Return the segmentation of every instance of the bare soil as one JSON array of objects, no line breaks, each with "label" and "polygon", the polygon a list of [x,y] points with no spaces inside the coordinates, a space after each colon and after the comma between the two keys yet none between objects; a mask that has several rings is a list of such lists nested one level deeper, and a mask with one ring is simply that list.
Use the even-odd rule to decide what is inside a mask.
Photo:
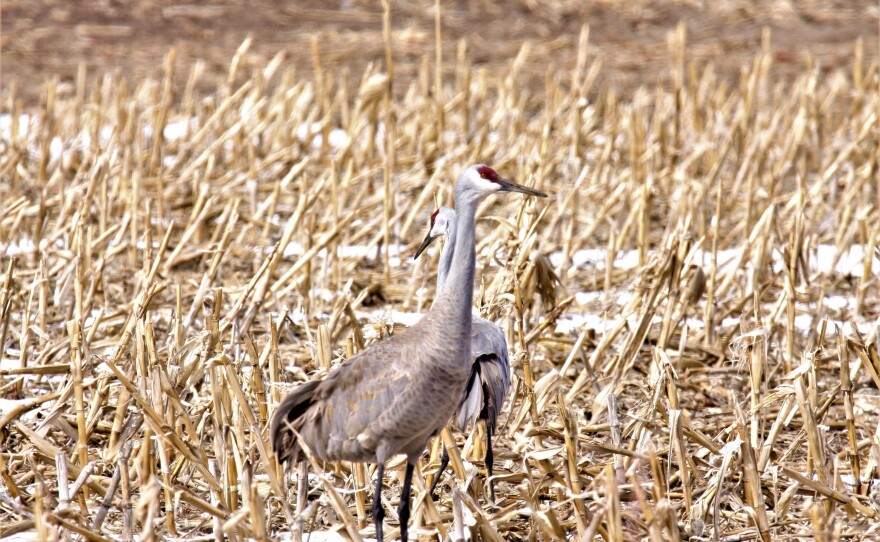
[{"label": "bare soil", "polygon": [[[870,1],[757,1],[753,0],[691,1],[576,1],[572,0],[499,2],[458,0],[442,2],[443,53],[451,70],[458,40],[465,39],[473,62],[491,69],[507,66],[527,41],[534,44],[520,74],[522,85],[542,85],[548,70],[567,71],[576,60],[578,35],[583,24],[590,25],[590,53],[604,63],[600,85],[626,91],[664,79],[668,73],[667,35],[681,21],[687,26],[688,44],[687,58],[700,67],[712,62],[721,76],[735,83],[742,67],[760,50],[764,28],[770,31],[776,78],[801,73],[809,58],[822,70],[852,63],[855,40],[863,39],[867,59],[878,56],[878,5]],[[169,48],[175,47],[177,66],[186,68],[175,80],[182,88],[188,69],[197,58],[205,61],[208,71],[224,75],[237,48],[249,34],[255,38],[244,65],[262,66],[279,51],[285,52],[285,67],[311,71],[314,64],[311,41],[316,38],[324,68],[349,67],[355,79],[368,62],[384,63],[381,3],[367,0],[317,1],[218,1],[187,4],[166,0],[76,2],[39,0],[3,0],[0,33],[3,90],[6,95],[13,84],[24,105],[38,102],[47,80],[75,81],[79,65],[85,65],[90,76],[116,70],[131,81],[158,74]],[[408,0],[391,4],[395,51],[408,51],[395,57],[395,76],[404,80],[415,76],[424,56],[434,59],[434,1]]]}]

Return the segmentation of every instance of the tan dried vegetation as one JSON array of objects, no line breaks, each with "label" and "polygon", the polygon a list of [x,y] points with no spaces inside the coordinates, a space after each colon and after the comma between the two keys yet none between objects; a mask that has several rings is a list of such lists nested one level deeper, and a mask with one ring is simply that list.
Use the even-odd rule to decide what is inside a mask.
[{"label": "tan dried vegetation", "polygon": [[[669,35],[670,83],[623,96],[593,87],[601,64],[585,53],[589,31],[583,28],[577,65],[569,74],[550,68],[542,90],[514,86],[528,43],[500,77],[471,66],[466,45],[458,47],[454,76],[442,81],[429,58],[409,87],[392,89],[393,64],[370,68],[359,83],[316,65],[307,78],[283,72],[281,56],[252,74],[239,70],[246,41],[212,94],[197,94],[208,76],[195,67],[181,96],[173,94],[173,52],[163,78],[132,86],[108,74],[91,88],[82,76],[70,99],[58,99],[51,84],[42,107],[7,112],[31,115],[28,123],[13,121],[0,142],[0,241],[4,248],[0,296],[3,412],[0,421],[0,535],[29,531],[44,539],[273,539],[288,532],[336,530],[353,541],[374,535],[368,512],[370,470],[342,463],[304,478],[284,475],[266,446],[267,417],[292,383],[315,378],[389,328],[385,310],[424,312],[433,292],[433,263],[409,260],[435,199],[449,204],[453,179],[464,165],[478,161],[554,195],[550,200],[496,199],[481,212],[476,305],[508,329],[515,379],[496,442],[497,504],[488,503],[479,437],[464,438],[433,504],[424,494],[438,464],[435,444],[416,475],[412,535],[425,539],[471,532],[485,540],[631,540],[869,539],[878,533],[879,363],[876,340],[878,203],[878,74],[857,45],[853,70],[823,75],[809,67],[797,79],[775,85],[768,47],[758,51],[737,85],[726,86],[709,67],[688,64],[684,31]],[[384,497],[392,527],[399,484],[394,475]],[[860,273],[838,269],[858,248]],[[604,265],[622,255],[634,257],[633,265]],[[593,260],[576,257],[586,248],[602,250]]]}]

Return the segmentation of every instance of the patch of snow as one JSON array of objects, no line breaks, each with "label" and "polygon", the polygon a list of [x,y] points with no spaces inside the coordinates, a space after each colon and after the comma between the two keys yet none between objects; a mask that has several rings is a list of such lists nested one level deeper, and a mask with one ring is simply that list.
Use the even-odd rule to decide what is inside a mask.
[{"label": "patch of snow", "polygon": [[367,312],[359,310],[356,314],[359,319],[367,320],[371,322],[376,321],[386,323],[400,324],[411,328],[416,323],[424,316],[424,313],[412,312],[406,312],[394,310],[383,310]]},{"label": "patch of snow", "polygon": [[[13,120],[11,115],[7,113],[8,114],[0,114],[0,138],[7,139],[12,136],[12,126]],[[27,134],[31,121],[31,117],[27,114],[23,114],[18,117],[18,132],[19,136]]]},{"label": "patch of snow", "polygon": [[578,292],[575,296],[577,303],[581,305],[587,305],[592,303],[597,302],[602,300],[603,292],[592,291],[594,292]]},{"label": "patch of snow", "polygon": [[824,300],[824,306],[831,310],[841,310],[846,308],[850,308],[854,306],[854,299],[843,296],[831,295],[833,296],[827,296]]},{"label": "patch of snow", "polygon": [[4,370],[8,370],[20,367],[20,360],[14,356],[20,355],[20,350],[9,347],[8,346],[4,352],[14,357],[4,357],[0,358],[0,369]]},{"label": "patch of snow", "polygon": [[30,239],[22,239],[17,242],[13,241],[7,245],[0,242],[0,253],[7,257],[16,257],[25,254],[30,254],[34,252],[35,248],[33,241]]},{"label": "patch of snow", "polygon": [[617,255],[614,261],[614,267],[618,269],[633,269],[638,267],[638,258],[639,256],[637,251],[631,250]]},{"label": "patch of snow", "polygon": [[[832,269],[832,263],[837,249],[834,245],[822,244],[809,253],[809,267],[812,272],[844,274],[861,277],[864,270],[865,246],[855,244],[843,250],[837,262]],[[602,269],[607,266],[607,250],[603,248],[578,249],[573,255],[571,263],[576,267]],[[633,269],[638,267],[638,250],[623,250],[616,254],[613,264],[614,269]],[[742,248],[719,250],[717,254],[718,269],[723,269],[739,261]],[[713,260],[711,251],[696,250],[693,255],[693,263],[710,269]],[[776,271],[783,269],[785,264],[780,253],[774,250],[771,264]],[[560,250],[550,254],[551,264],[557,267],[563,263],[563,256]],[[875,256],[871,263],[871,273],[880,274],[880,261]],[[744,265],[749,263],[748,255],[744,260]],[[650,256],[657,251],[649,251]]]},{"label": "patch of snow", "polygon": [[[302,538],[303,542],[344,542],[349,539],[336,531],[313,531],[311,532],[304,532]],[[293,540],[291,531],[286,533],[278,533],[278,541],[288,542]],[[361,537],[364,542],[371,542],[375,540],[374,538]]]},{"label": "patch of snow", "polygon": [[59,136],[54,136],[51,141],[49,149],[50,157],[50,161],[54,161],[61,156],[62,152],[64,148],[63,142]]},{"label": "patch of snow", "polygon": [[629,291],[624,291],[618,295],[615,301],[618,305],[623,306],[630,302],[633,296],[633,293]]},{"label": "patch of snow", "polygon": [[[342,258],[350,258],[354,259],[359,258],[369,258],[374,257],[378,254],[381,255],[383,251],[377,246],[351,245],[339,247],[339,256]],[[397,246],[393,245],[388,247],[389,249],[389,256],[400,256]]]},{"label": "patch of snow", "polygon": [[111,139],[115,131],[114,127],[108,125],[104,125],[99,131],[99,137],[102,144],[108,143]]},{"label": "patch of snow", "polygon": [[[310,144],[311,148],[320,148],[323,144],[323,136],[321,123],[315,122],[310,123],[304,123],[299,125],[296,130],[296,136],[302,143],[311,137]],[[334,128],[329,131],[328,138],[328,143],[333,150],[338,150],[349,145],[352,138],[346,131],[340,128]]]},{"label": "patch of snow", "polygon": [[292,258],[297,256],[301,256],[305,252],[301,244],[296,242],[291,242],[283,249],[282,256],[285,258]]},{"label": "patch of snow", "polygon": [[14,534],[6,537],[0,538],[0,541],[5,542],[30,542],[40,540],[35,530],[32,530]]},{"label": "patch of snow", "polygon": [[[860,334],[864,336],[869,336],[876,332],[880,326],[880,321],[875,321],[873,322],[856,322],[856,327]],[[845,336],[853,335],[853,329],[852,322],[849,320],[842,322],[829,319],[829,326],[834,325],[839,325]]]},{"label": "patch of snow", "polygon": [[[845,487],[851,492],[855,490],[856,486],[856,478],[851,474],[841,474],[840,478]],[[880,490],[880,478],[874,478],[862,480],[862,485],[868,485],[870,489],[868,491],[872,493]]]},{"label": "patch of snow", "polygon": [[[382,256],[383,252],[380,247],[376,246],[354,245],[345,245],[337,247],[338,257],[342,259],[371,259]],[[303,246],[299,242],[291,241],[282,252],[282,256],[286,258],[294,258],[302,255],[306,252]],[[398,245],[393,245],[389,247],[389,264],[394,267],[400,266],[403,260]],[[327,250],[323,249],[317,252],[316,257],[320,259],[327,259]]]},{"label": "patch of snow", "polygon": [[593,314],[586,313],[582,314],[567,313],[562,315],[557,319],[556,324],[555,332],[562,334],[575,333],[585,328],[600,331],[604,329],[606,321],[603,317]]},{"label": "patch of snow", "polygon": [[328,139],[330,146],[336,149],[344,148],[346,146],[350,143],[351,139],[347,132],[339,128],[331,129]]},{"label": "patch of snow", "polygon": [[183,119],[170,122],[166,124],[163,130],[163,136],[166,141],[175,141],[182,138],[186,135],[188,126],[192,126],[192,122],[196,120],[194,118],[189,121]]},{"label": "patch of snow", "polygon": [[[581,249],[576,251],[572,256],[572,264],[578,267],[595,267],[604,268],[607,260],[607,251],[603,249],[597,249]],[[553,262],[553,255],[551,255],[551,262]]]},{"label": "patch of snow", "polygon": [[395,311],[392,311],[391,316],[393,322],[401,324],[411,327],[421,320],[425,313]]},{"label": "patch of snow", "polygon": [[[298,325],[302,325],[306,322],[307,318],[306,314],[302,307],[300,307],[288,313],[289,317],[294,324]],[[277,321],[278,316],[276,316]]]},{"label": "patch of snow", "polygon": [[[0,416],[10,412],[22,404],[26,403],[32,399],[27,399],[15,400],[0,398]],[[37,407],[24,413],[20,417],[21,420],[26,421],[36,418]]]},{"label": "patch of snow", "polygon": [[686,318],[686,325],[691,329],[702,329],[706,326],[704,320],[695,318]]},{"label": "patch of snow", "polygon": [[93,325],[97,316],[101,313],[101,309],[92,309],[90,313],[87,317],[83,325],[84,328],[87,328]]},{"label": "patch of snow", "polygon": [[313,287],[310,292],[310,295],[314,296],[318,296],[321,300],[328,303],[332,303],[336,298],[338,294],[335,290],[331,290],[326,288]]},{"label": "patch of snow", "polygon": [[819,320],[812,315],[805,314],[795,315],[795,320],[794,324],[796,329],[806,332],[809,332]]},{"label": "patch of snow", "polygon": [[[863,274],[864,268],[864,245],[851,245],[848,249],[844,249],[832,270],[832,265],[837,249],[834,245],[820,245],[815,249],[815,253],[810,253],[809,264],[810,269],[822,273],[828,273],[849,274],[860,278]],[[880,272],[880,263],[876,258],[872,258],[871,266],[871,270],[874,274]]]},{"label": "patch of snow", "polygon": [[[143,250],[146,248],[146,244],[144,240],[140,240],[136,242],[136,248],[139,250]],[[157,241],[153,241],[153,242],[151,246],[155,249],[159,248],[161,242]],[[151,223],[156,224],[157,221],[154,221]]]}]

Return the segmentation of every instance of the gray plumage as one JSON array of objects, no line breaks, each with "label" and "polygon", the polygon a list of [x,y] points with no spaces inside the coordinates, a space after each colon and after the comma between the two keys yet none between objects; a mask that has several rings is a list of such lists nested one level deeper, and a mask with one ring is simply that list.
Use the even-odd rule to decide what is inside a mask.
[{"label": "gray plumage", "polygon": [[[504,332],[494,322],[478,317],[473,317],[471,336],[471,355],[474,361],[472,375],[463,394],[462,401],[453,419],[453,427],[465,432],[480,419],[484,419],[494,431],[497,424],[497,418],[510,387],[510,371],[507,341]],[[452,265],[452,255],[455,242],[456,213],[452,208],[442,207],[432,215],[432,224],[423,246],[440,237],[445,238],[438,266],[437,283],[435,297],[439,297],[443,290]],[[483,410],[488,411],[488,415],[480,416]]]},{"label": "gray plumage", "polygon": [[278,406],[272,416],[269,433],[272,448],[283,463],[293,463],[303,458],[300,438],[315,458],[325,461],[343,460],[379,464],[373,504],[373,518],[376,524],[377,538],[381,542],[383,510],[379,499],[385,462],[396,454],[406,454],[407,464],[399,510],[402,540],[406,540],[411,480],[414,467],[429,439],[444,427],[459,405],[460,394],[449,391],[464,389],[472,372],[471,342],[472,322],[471,313],[475,258],[474,222],[478,203],[487,195],[500,191],[514,191],[544,197],[543,193],[500,178],[492,168],[479,164],[466,168],[455,187],[455,201],[458,212],[457,236],[446,286],[428,313],[417,324],[398,335],[382,341],[340,364],[322,381],[305,383],[293,390]]},{"label": "gray plumage", "polygon": [[[507,341],[503,331],[494,323],[479,317],[473,317],[471,336],[471,356],[473,360],[472,374],[462,393],[461,402],[453,418],[453,426],[464,433],[481,419],[486,423],[487,439],[486,464],[491,477],[492,471],[492,451],[491,435],[495,433],[498,417],[510,387],[510,370]],[[424,241],[415,255],[416,259],[432,241],[440,237],[445,238],[439,261],[435,298],[441,295],[452,266],[453,250],[456,240],[456,211],[447,207],[441,207],[431,216],[431,227]],[[448,461],[448,453],[445,449],[440,468],[431,489],[432,493]],[[494,488],[489,485],[494,501]]]}]

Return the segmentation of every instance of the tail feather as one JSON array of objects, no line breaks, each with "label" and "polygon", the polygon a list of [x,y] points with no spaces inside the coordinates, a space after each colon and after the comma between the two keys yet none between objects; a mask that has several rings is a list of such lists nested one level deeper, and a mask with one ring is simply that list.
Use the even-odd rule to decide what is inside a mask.
[{"label": "tail feather", "polygon": [[472,372],[464,391],[464,395],[456,413],[453,418],[453,424],[455,428],[461,431],[466,431],[472,424],[476,422],[483,407],[484,400],[483,400],[481,376],[481,365],[478,361],[473,364]]},{"label": "tail feather", "polygon": [[301,447],[297,440],[296,433],[303,424],[303,417],[314,402],[315,392],[321,381],[310,381],[297,386],[293,391],[289,393],[275,409],[270,422],[269,436],[272,448],[281,463],[295,464],[300,458]]},{"label": "tail feather", "polygon": [[490,356],[484,356],[480,358],[481,366],[481,381],[483,396],[483,408],[480,414],[480,419],[484,419],[493,431],[496,429],[497,420],[509,390],[510,384],[509,366],[505,358],[495,355]]},{"label": "tail feather", "polygon": [[462,401],[454,417],[454,425],[457,429],[465,431],[479,420],[484,420],[493,432],[496,428],[497,420],[510,386],[509,367],[505,359],[495,354],[485,354],[478,357],[474,363],[471,376],[466,387]]}]

